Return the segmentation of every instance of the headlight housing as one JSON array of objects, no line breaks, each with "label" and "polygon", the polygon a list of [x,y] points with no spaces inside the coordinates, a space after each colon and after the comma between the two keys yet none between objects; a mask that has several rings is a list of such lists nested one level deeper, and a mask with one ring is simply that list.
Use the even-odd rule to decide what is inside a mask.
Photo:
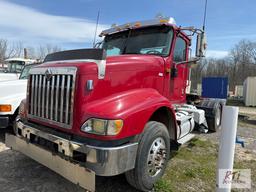
[{"label": "headlight housing", "polygon": [[111,136],[119,134],[122,129],[123,125],[123,120],[117,119],[119,120],[109,120],[93,118],[89,118],[83,125],[82,124],[81,131],[88,133],[100,135],[109,135]]}]

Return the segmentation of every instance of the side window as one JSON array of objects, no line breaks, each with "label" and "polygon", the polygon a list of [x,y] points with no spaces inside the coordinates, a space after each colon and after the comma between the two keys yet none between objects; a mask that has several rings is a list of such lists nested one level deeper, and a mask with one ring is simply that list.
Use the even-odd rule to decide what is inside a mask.
[{"label": "side window", "polygon": [[22,71],[24,65],[21,65],[17,64],[16,67],[16,72],[19,73]]},{"label": "side window", "polygon": [[122,54],[121,53],[121,52],[120,48],[116,47],[112,47],[111,49],[107,49],[106,52],[107,56],[114,56]]},{"label": "side window", "polygon": [[177,38],[174,51],[174,56],[173,58],[175,62],[179,62],[187,60],[186,59],[186,44],[185,39],[184,41],[181,37],[177,37]]}]

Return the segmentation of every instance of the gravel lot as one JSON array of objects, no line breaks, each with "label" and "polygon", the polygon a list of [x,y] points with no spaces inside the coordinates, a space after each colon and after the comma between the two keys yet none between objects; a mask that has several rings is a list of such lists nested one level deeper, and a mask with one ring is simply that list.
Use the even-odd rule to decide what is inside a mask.
[{"label": "gravel lot", "polygon": [[[2,130],[0,130],[0,191],[7,192],[84,192],[87,191],[74,184],[68,181],[54,172],[31,159],[18,152],[13,151],[5,147],[4,140],[4,136],[5,132]],[[124,174],[119,176],[111,177],[96,177],[96,186],[97,192],[121,192],[125,191],[132,192],[137,192],[127,183]]]},{"label": "gravel lot", "polygon": [[[4,140],[4,131],[0,129],[0,191],[9,192],[42,192],[46,191],[49,192],[53,191],[56,192],[79,192],[86,191],[78,186],[73,184],[50,170],[18,152],[13,151],[5,147]],[[244,124],[243,122],[239,123],[238,134],[240,138],[244,139],[246,144],[246,148],[242,149],[239,145],[236,150],[236,156],[239,158],[256,158],[256,125],[253,120],[252,124],[248,123]],[[125,179],[124,175],[113,177],[96,177],[96,188],[97,192],[109,192],[113,191],[117,192],[121,191],[136,192],[136,190],[129,186]],[[200,137],[212,140],[218,143],[219,133],[212,133],[210,134],[202,134],[198,136]],[[248,149],[251,152],[248,155]]]}]

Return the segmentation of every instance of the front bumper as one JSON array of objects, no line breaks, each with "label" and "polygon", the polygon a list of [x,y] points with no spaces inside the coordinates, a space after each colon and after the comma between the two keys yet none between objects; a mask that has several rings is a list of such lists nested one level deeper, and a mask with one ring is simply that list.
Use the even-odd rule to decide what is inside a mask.
[{"label": "front bumper", "polygon": [[22,153],[49,168],[62,176],[72,182],[79,185],[84,188],[91,191],[95,191],[95,173],[92,171],[83,167],[79,166],[79,164],[73,164],[66,160],[58,156],[54,155],[50,152],[37,146],[27,142],[25,140],[13,135],[7,134],[6,135],[6,145],[14,150],[20,151]]},{"label": "front bumper", "polygon": [[[57,136],[37,129],[33,127],[27,125],[20,121],[18,121],[16,126],[16,130],[17,136],[14,137],[25,141],[31,145],[37,145],[30,141],[35,140],[35,138],[41,138],[54,144],[57,148],[57,155],[61,157],[64,156],[65,159],[69,159],[70,162],[74,162],[73,155],[79,153],[85,155],[85,159],[81,162],[77,162],[84,167],[93,171],[96,175],[103,176],[111,176],[120,174],[132,169],[135,167],[135,163],[137,152],[138,143],[132,143],[116,147],[98,147],[76,142],[62,138]],[[34,157],[27,154],[32,158]],[[41,145],[39,148],[43,148]]]},{"label": "front bumper", "polygon": [[9,117],[7,116],[0,116],[0,128],[7,128],[8,127],[10,122],[9,121]]}]

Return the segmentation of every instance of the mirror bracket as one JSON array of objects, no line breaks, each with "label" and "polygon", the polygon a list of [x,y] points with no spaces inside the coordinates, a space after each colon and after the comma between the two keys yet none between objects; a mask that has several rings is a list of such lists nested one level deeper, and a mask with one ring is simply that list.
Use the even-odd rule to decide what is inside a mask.
[{"label": "mirror bracket", "polygon": [[197,58],[193,58],[187,61],[185,61],[177,62],[176,65],[177,66],[181,64],[186,64],[190,67],[194,65],[197,65],[197,62],[202,58],[198,57],[195,57]]}]

